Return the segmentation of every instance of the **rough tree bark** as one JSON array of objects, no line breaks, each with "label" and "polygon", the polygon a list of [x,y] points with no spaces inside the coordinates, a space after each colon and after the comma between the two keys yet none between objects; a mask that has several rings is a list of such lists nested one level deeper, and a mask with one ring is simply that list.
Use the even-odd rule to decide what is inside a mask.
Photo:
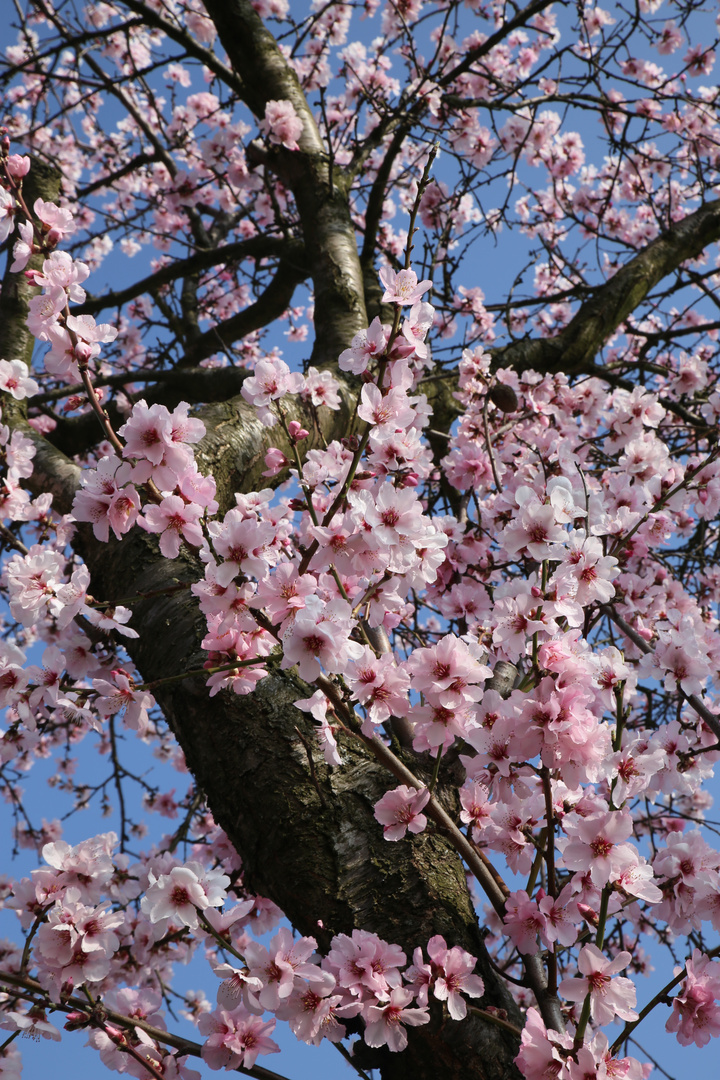
[{"label": "rough tree bark", "polygon": [[[490,966],[461,860],[438,829],[388,846],[373,816],[373,803],[396,782],[361,744],[344,742],[345,768],[329,770],[316,747],[312,723],[292,702],[312,692],[291,673],[274,670],[248,698],[222,692],[210,700],[202,677],[157,688],[156,695],[215,817],[241,854],[249,886],[276,901],[299,931],[316,936],[322,948],[333,934],[364,928],[407,949],[438,933],[477,956],[487,991],[481,1005],[503,1007],[515,1021],[519,1015],[503,983]],[[323,143],[297,80],[248,0],[204,0],[235,70],[224,73],[259,118],[269,98],[289,98],[306,125],[297,156],[278,150],[272,165],[295,196],[303,233],[286,246],[274,280],[261,301],[220,328],[232,341],[265,322],[276,305],[285,309],[298,282],[311,278],[316,300],[316,336],[312,360],[318,365],[331,364],[367,322],[366,291],[348,204],[348,180],[337,170],[331,174]],[[720,202],[712,202],[667,230],[589,298],[566,329],[553,339],[527,339],[496,352],[498,365],[542,370],[591,371],[599,348],[656,284],[720,235]],[[509,1035],[479,1018],[444,1025],[437,1007],[431,1025],[411,1030],[408,1052],[396,1055],[363,1047],[363,1062],[380,1066],[383,1078],[510,1080],[518,1074],[512,1062],[518,1047]],[[232,506],[234,492],[262,487],[263,454],[273,439],[234,387],[193,390],[208,434],[198,450],[200,468],[216,476],[221,507]],[[161,558],[155,539],[136,529],[121,542],[97,543],[89,529],[81,526],[73,543],[91,570],[93,596],[108,601],[201,578],[201,568],[186,548],[174,562]],[[127,647],[147,682],[202,666],[203,625],[188,589],[135,604],[132,620],[141,637]],[[61,426],[51,442],[28,427],[22,403],[3,401],[3,421],[23,430],[36,445],[34,492],[52,491],[56,510],[69,512],[80,471],[67,455],[88,443],[87,421]],[[0,355],[30,359],[34,343],[24,325],[31,290],[23,276],[6,274],[0,300]],[[31,203],[38,194],[52,199],[58,183],[53,171],[35,164],[25,189]],[[185,359],[190,366],[216,350],[217,335],[196,337]],[[327,439],[344,434],[348,413],[345,408],[327,420]],[[441,383],[448,425],[453,419],[452,399]],[[157,20],[142,3],[132,0],[127,7]],[[84,310],[101,310],[103,297],[86,303]],[[201,265],[213,265],[215,253],[202,254]],[[198,269],[197,264],[180,268],[179,274]]]}]

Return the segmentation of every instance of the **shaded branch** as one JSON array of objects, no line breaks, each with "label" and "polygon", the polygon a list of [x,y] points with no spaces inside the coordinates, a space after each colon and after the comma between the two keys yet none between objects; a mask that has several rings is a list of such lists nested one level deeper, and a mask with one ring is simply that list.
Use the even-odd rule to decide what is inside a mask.
[{"label": "shaded branch", "polygon": [[218,248],[199,250],[187,258],[174,261],[156,272],[123,289],[99,296],[89,296],[85,302],[72,308],[72,315],[95,314],[105,308],[120,306],[146,292],[152,292],[180,278],[218,265],[234,263],[246,258],[258,259],[270,256],[286,256],[298,265],[302,259],[302,245],[288,241],[284,238],[259,234],[251,238],[230,243]]},{"label": "shaded branch", "polygon": [[108,186],[146,164],[150,164],[160,159],[153,153],[142,152],[115,171],[91,182],[77,191],[75,196],[78,201]]},{"label": "shaded branch", "polygon": [[253,304],[201,334],[188,345],[181,362],[185,366],[192,366],[220,351],[228,350],[233,342],[267,325],[282,315],[290,304],[296,287],[305,280],[309,272],[304,245],[299,241],[283,242],[286,246],[286,254],[280,258],[274,277],[261,295]]},{"label": "shaded branch", "polygon": [[[226,401],[239,395],[244,380],[252,373],[244,368],[214,368],[180,369],[167,372],[146,373],[144,378],[131,373],[93,380],[93,386],[110,385],[121,387],[139,381],[155,382],[155,385],[134,396],[142,396],[148,405],[161,404],[172,411],[182,400],[194,404]],[[99,441],[102,436],[94,413],[89,412],[70,419],[56,418],[57,426],[47,437],[50,443],[65,454],[71,456],[85,452]],[[115,431],[126,421],[128,415],[121,411],[113,400],[103,406]],[[83,393],[82,386],[52,392],[57,397],[64,397],[72,393]]]}]

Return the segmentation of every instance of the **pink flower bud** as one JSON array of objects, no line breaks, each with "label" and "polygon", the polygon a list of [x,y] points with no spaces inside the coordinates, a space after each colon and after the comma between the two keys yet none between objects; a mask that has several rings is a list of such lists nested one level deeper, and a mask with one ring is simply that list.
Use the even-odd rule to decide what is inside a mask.
[{"label": "pink flower bud", "polygon": [[307,430],[303,428],[299,422],[295,420],[291,420],[288,425],[288,429],[292,442],[296,443],[308,437],[309,433]]},{"label": "pink flower bud", "polygon": [[398,488],[411,487],[417,487],[419,483],[419,475],[416,473],[411,471],[404,474],[399,478],[396,485]]},{"label": "pink flower bud", "polygon": [[87,1026],[89,1021],[87,1015],[81,1011],[77,1010],[68,1013],[66,1016],[66,1022],[64,1026],[66,1030],[71,1031]]},{"label": "pink flower bud", "polygon": [[29,171],[31,162],[29,157],[16,154],[8,156],[6,164],[7,171],[10,176],[17,178],[23,178]]},{"label": "pink flower bud", "polygon": [[92,347],[87,343],[79,340],[74,349],[75,358],[81,367],[87,366],[92,356]]}]

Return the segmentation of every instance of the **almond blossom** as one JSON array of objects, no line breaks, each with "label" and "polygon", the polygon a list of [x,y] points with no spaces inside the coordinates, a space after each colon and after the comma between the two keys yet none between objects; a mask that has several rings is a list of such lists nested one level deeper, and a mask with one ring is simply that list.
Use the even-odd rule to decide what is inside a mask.
[{"label": "almond blossom", "polygon": [[419,281],[415,272],[410,269],[406,269],[396,272],[388,268],[382,268],[379,273],[380,280],[385,290],[382,297],[382,302],[392,302],[404,305],[414,305],[419,302],[427,291],[433,287],[430,280]]},{"label": "almond blossom", "polygon": [[409,1008],[414,996],[411,991],[399,988],[391,991],[388,1004],[368,1007],[368,1021],[365,1032],[365,1042],[371,1046],[387,1046],[392,1052],[401,1052],[407,1045],[407,1033],[404,1025],[418,1026],[429,1022],[430,1018],[427,1008]]},{"label": "almond blossom", "polygon": [[619,952],[613,961],[608,960],[595,945],[585,945],[579,952],[578,967],[584,978],[563,979],[558,988],[560,994],[572,1001],[582,1001],[588,993],[590,997],[592,1020],[601,1025],[610,1023],[616,1015],[626,1021],[638,1020],[638,1016],[633,1007],[636,1003],[636,990],[631,980],[622,977],[612,978],[627,966],[631,959],[630,953],[626,951]]},{"label": "almond blossom", "polygon": [[[185,1],[122,18],[123,3],[18,10],[3,81],[8,127],[0,133],[0,240],[13,249],[0,303],[13,355],[42,361],[0,360],[0,590],[7,604],[0,639],[0,781],[18,851],[41,851],[43,863],[24,878],[0,878],[0,904],[16,914],[18,937],[0,949],[0,1026],[56,1038],[45,1010],[68,1009],[66,1030],[87,1029],[104,1066],[134,1075],[196,1080],[164,1005],[172,1001],[199,1028],[209,1069],[256,1069],[279,1020],[307,1044],[365,1039],[355,1059],[368,1069],[409,1045],[416,1071],[481,1075],[487,1063],[476,1050],[496,1019],[493,1068],[534,1080],[644,1080],[650,1066],[613,1055],[601,1024],[638,1021],[634,980],[662,963],[662,942],[692,959],[676,971],[669,1029],[684,1047],[720,1036],[720,980],[707,928],[720,929],[720,866],[709,785],[720,757],[718,516],[720,497],[718,337],[712,302],[719,136],[715,86],[700,84],[716,59],[713,32],[689,9],[675,22],[657,18],[658,0],[566,13],[532,5],[512,18],[497,5],[370,0],[363,5],[313,3],[306,19],[287,0]],[[193,958],[209,961],[218,1008],[199,990],[182,992],[176,973]],[[70,845],[76,810],[118,816],[118,830]],[[46,818],[32,811],[33,776],[46,765],[54,800]],[[82,73],[90,66],[113,89],[112,114]],[[659,250],[665,259],[650,293],[634,288]],[[598,72],[603,71],[602,123],[589,135]],[[16,1044],[4,1041],[0,1072],[18,1075]],[[86,747],[102,755],[98,775],[87,774]],[[114,270],[130,257],[136,269],[121,281]]]},{"label": "almond blossom", "polygon": [[415,834],[423,831],[427,823],[426,817],[420,812],[430,799],[430,792],[426,789],[419,791],[402,785],[392,791],[388,792],[375,804],[374,815],[383,826],[383,833],[386,840],[395,841],[402,839],[408,830]]},{"label": "almond blossom", "polygon": [[149,886],[141,902],[141,909],[155,925],[158,936],[162,934],[169,920],[176,920],[192,929],[198,928],[198,909],[221,906],[225,897],[225,888],[231,880],[219,871],[205,871],[198,863],[189,863],[184,866],[175,866],[168,873],[157,876],[150,870],[148,878]]},{"label": "almond blossom", "polygon": [[[705,1046],[720,1033],[720,963],[695,949],[692,956],[685,965],[686,976],[679,993],[672,998],[673,1011],[666,1023],[666,1029],[676,1033],[678,1041],[681,1045],[695,1044],[700,1047]],[[675,968],[675,973],[679,974],[682,969]]]},{"label": "almond blossom", "polygon": [[260,124],[260,130],[269,137],[271,143],[282,146],[289,150],[299,150],[297,140],[303,133],[303,124],[290,100],[267,100],[265,107],[265,118]]},{"label": "almond blossom", "polygon": [[200,547],[205,542],[199,522],[203,514],[202,507],[186,502],[181,496],[167,496],[160,504],[146,507],[144,515],[138,520],[151,533],[160,534],[160,549],[165,558],[176,558],[180,549],[180,537],[193,546]]},{"label": "almond blossom", "polygon": [[265,1021],[249,1013],[242,1005],[231,1011],[221,1008],[200,1017],[198,1028],[201,1034],[208,1036],[202,1047],[202,1058],[214,1070],[224,1069],[252,1068],[260,1055],[279,1052],[280,1048],[270,1036],[275,1027],[275,1020]]},{"label": "almond blossom", "polygon": [[[463,1020],[467,1014],[467,1003],[462,995],[477,998],[482,997],[485,989],[483,979],[479,976],[472,974],[477,962],[476,958],[458,946],[449,949],[442,935],[435,935],[428,941],[427,952],[430,959],[430,980],[435,998],[446,1003],[451,1019],[458,1021]],[[417,964],[422,957],[422,951],[417,949],[414,957],[415,963],[405,974],[415,989],[419,979],[421,987],[424,983],[425,965]],[[427,995],[418,994],[418,1000],[421,1005],[427,1004]]]},{"label": "almond blossom", "polygon": [[26,397],[30,397],[38,392],[38,385],[36,381],[29,377],[28,368],[24,362],[19,360],[6,361],[0,359],[0,389],[10,394],[17,400],[21,400]]}]

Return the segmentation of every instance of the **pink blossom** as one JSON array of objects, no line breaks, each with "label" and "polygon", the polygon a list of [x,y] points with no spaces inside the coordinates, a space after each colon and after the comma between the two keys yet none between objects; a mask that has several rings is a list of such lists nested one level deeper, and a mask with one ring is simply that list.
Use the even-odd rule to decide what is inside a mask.
[{"label": "pink blossom", "polygon": [[172,495],[164,498],[159,505],[152,504],[146,507],[144,516],[138,520],[151,533],[160,534],[160,551],[167,558],[175,558],[179,555],[181,535],[190,545],[201,547],[205,541],[199,522],[203,515],[203,508],[185,500],[179,496]]},{"label": "pink blossom", "polygon": [[230,584],[241,572],[259,578],[264,577],[268,569],[276,560],[276,554],[269,548],[276,535],[275,527],[268,522],[262,522],[253,517],[245,517],[240,508],[232,508],[225,516],[222,523],[210,522],[208,529],[215,550],[224,560],[216,572],[216,579],[219,585],[224,587]]},{"label": "pink blossom", "polygon": [[27,365],[23,361],[17,360],[10,361],[0,360],[0,390],[10,394],[17,400],[32,396],[38,392],[38,385],[36,381],[29,377]]},{"label": "pink blossom", "polygon": [[[55,884],[63,889],[76,888],[83,903],[92,904],[99,902],[104,890],[108,887],[114,871],[112,854],[118,840],[115,833],[110,832],[86,839],[73,847],[63,840],[56,840],[44,845],[42,852],[43,859],[54,870],[53,879]],[[33,876],[39,873],[35,871]]]},{"label": "pink blossom", "polygon": [[658,52],[662,55],[667,55],[672,53],[682,44],[683,36],[673,20],[669,20],[664,24],[657,43]]},{"label": "pink blossom", "polygon": [[383,394],[375,384],[365,384],[361,392],[361,403],[358,409],[358,417],[373,425],[391,424],[396,428],[404,428],[410,425],[415,415],[414,411],[409,405],[407,395],[404,389],[400,388],[392,389]]},{"label": "pink blossom", "polygon": [[477,962],[476,958],[458,946],[448,948],[445,939],[439,934],[428,940],[427,951],[431,961],[434,974],[433,994],[439,1000],[447,1002],[448,1011],[452,1019],[459,1021],[467,1016],[467,1004],[462,994],[475,998],[482,997],[485,989],[483,979],[479,976],[472,974]]},{"label": "pink blossom", "polygon": [[14,217],[16,210],[16,201],[13,195],[8,191],[4,187],[0,186],[0,244],[5,242],[5,241],[12,231],[14,226]]},{"label": "pink blossom", "polygon": [[593,883],[602,887],[619,876],[627,866],[638,862],[639,854],[630,844],[624,842],[633,833],[632,819],[627,811],[594,814],[586,818],[566,819],[564,827],[568,837],[557,842],[563,854],[564,865],[570,870],[585,871],[589,866]]},{"label": "pink blossom", "polygon": [[427,1008],[408,1008],[415,997],[410,990],[398,988],[391,991],[388,1004],[368,1007],[364,1041],[372,1047],[387,1045],[392,1052],[400,1052],[407,1047],[407,1036],[405,1025],[418,1026],[429,1022],[430,1018]]},{"label": "pink blossom", "polygon": [[199,441],[205,430],[201,422],[187,416],[189,405],[183,401],[171,414],[165,406],[156,403],[149,407],[142,399],[134,404],[129,420],[117,432],[125,439],[123,457],[136,459],[141,463],[132,475],[141,483],[153,477],[161,490],[173,490],[179,477],[185,473],[193,462],[192,452],[185,444]]},{"label": "pink blossom", "polygon": [[55,599],[55,588],[61,583],[63,576],[63,558],[61,554],[34,544],[25,555],[15,555],[6,563],[5,572],[9,593],[11,615],[25,626],[32,626],[45,614],[51,601]]},{"label": "pink blossom", "polygon": [[[700,1048],[720,1035],[720,1007],[717,1002],[720,997],[720,962],[713,960],[696,948],[685,966],[686,976],[679,993],[672,999],[673,1011],[666,1024],[666,1031],[676,1032],[678,1041],[683,1047],[694,1043]],[[679,974],[681,969],[675,968],[675,975]]]},{"label": "pink blossom", "polygon": [[[80,285],[89,275],[89,267],[81,261],[73,258],[68,252],[57,250],[51,253],[43,262],[42,272],[34,271],[34,283],[46,290],[56,287],[63,288],[69,300],[75,303],[82,303],[86,297],[85,291]],[[78,322],[79,329],[95,326],[94,320]],[[109,328],[111,334],[114,328]]]},{"label": "pink blossom", "polygon": [[287,668],[297,664],[300,677],[311,682],[320,674],[321,666],[328,672],[342,671],[350,659],[358,659],[362,652],[362,646],[349,638],[352,627],[350,605],[341,599],[336,599],[325,604],[316,596],[307,596],[304,607],[298,611],[283,640],[284,656],[280,667]]},{"label": "pink blossom", "polygon": [[403,321],[402,332],[406,340],[413,348],[415,357],[421,360],[430,362],[430,352],[429,347],[426,343],[426,337],[433,324],[434,314],[434,308],[426,302],[420,301],[413,305],[408,317]]},{"label": "pink blossom", "polygon": [[300,150],[297,140],[303,133],[303,122],[297,114],[294,105],[289,99],[267,101],[265,108],[265,116],[259,125],[260,130],[269,137],[271,143],[284,146],[288,150]]},{"label": "pink blossom", "polygon": [[345,1017],[355,1015],[361,1010],[360,1003],[347,1004],[342,994],[332,993],[336,988],[335,980],[330,972],[319,971],[322,981],[314,980],[311,985],[298,984],[289,998],[280,1003],[276,1013],[279,1018],[288,1021],[291,1029],[297,1038],[313,1045],[318,1045],[324,1037],[333,1042],[339,1042],[345,1037],[346,1029],[338,1020],[338,1016]]},{"label": "pink blossom", "polygon": [[550,503],[542,503],[534,492],[526,487],[520,487],[514,495],[520,509],[518,519],[506,527],[499,536],[506,551],[512,556],[526,549],[532,558],[538,561],[553,557],[557,549],[556,545],[562,544],[566,538],[566,534],[558,522],[555,507]]},{"label": "pink blossom", "polygon": [[474,781],[466,781],[459,793],[462,807],[460,818],[464,823],[472,825],[472,836],[474,841],[478,842],[482,828],[491,818],[489,798],[489,792],[486,787]]},{"label": "pink blossom", "polygon": [[506,903],[506,912],[504,921],[507,931],[513,942],[520,952],[532,955],[537,952],[537,937],[546,927],[546,917],[540,910],[536,900],[530,898],[523,889],[510,894]]},{"label": "pink blossom", "polygon": [[430,793],[427,789],[419,790],[403,785],[386,793],[374,806],[374,816],[384,827],[384,838],[391,841],[396,841],[404,837],[408,828],[414,835],[421,832],[426,828],[427,818],[420,812],[429,801]]},{"label": "pink blossom", "polygon": [[265,463],[267,467],[262,476],[274,476],[290,465],[290,461],[281,450],[275,447],[270,447],[265,454]]},{"label": "pink blossom", "polygon": [[47,340],[51,331],[57,322],[59,316],[65,309],[67,302],[67,297],[64,289],[59,286],[53,286],[40,296],[33,296],[29,302],[29,312],[27,320],[27,324],[34,336],[41,340]]},{"label": "pink blossom", "polygon": [[472,711],[462,700],[451,696],[450,704],[444,706],[437,701],[421,706],[412,706],[408,715],[414,726],[413,748],[419,752],[450,747],[456,738],[467,739],[476,725]]},{"label": "pink blossom", "polygon": [[115,607],[107,607],[102,609],[88,608],[85,613],[88,621],[106,633],[113,631],[126,638],[138,638],[138,632],[126,625],[132,616],[132,611],[120,604]]},{"label": "pink blossom", "polygon": [[608,603],[616,593],[610,581],[618,574],[618,559],[603,555],[601,543],[596,537],[586,537],[584,530],[576,530],[567,535],[567,554],[552,578],[552,582],[569,593],[576,602],[585,607],[593,602]]},{"label": "pink blossom", "polygon": [[515,1061],[526,1080],[555,1080],[563,1077],[568,1054],[560,1052],[572,1050],[572,1037],[567,1034],[560,1034],[546,1028],[539,1013],[533,1006],[527,1010],[525,1025],[521,1035],[521,1047]]},{"label": "pink blossom", "polygon": [[19,237],[15,242],[13,249],[13,261],[10,267],[10,273],[17,273],[24,270],[34,250],[34,229],[31,222],[25,221],[20,223],[18,227]]},{"label": "pink blossom", "polygon": [[[247,968],[241,970],[233,967],[229,964],[217,964],[213,962],[213,968],[216,975],[223,979],[217,990],[217,1001],[220,1006],[230,1011],[238,1006],[241,996],[246,994],[248,990],[259,992],[264,987],[261,978],[249,976]],[[252,908],[253,900],[245,902]],[[214,909],[208,909],[211,913]]]},{"label": "pink blossom", "polygon": [[94,535],[98,540],[107,541],[111,527],[118,540],[133,527],[140,513],[140,499],[136,488],[129,483],[131,472],[130,465],[121,463],[114,454],[100,460],[95,470],[86,470],[81,477],[81,489],[76,493],[73,505],[73,513],[78,521],[92,522]]},{"label": "pink blossom", "polygon": [[330,371],[325,370],[321,371],[311,365],[305,376],[305,384],[300,396],[304,398],[309,398],[312,404],[317,407],[322,405],[333,410],[339,409],[341,404],[339,389],[340,384]]},{"label": "pink blossom", "polygon": [[92,686],[99,696],[96,705],[101,716],[108,717],[124,710],[124,721],[127,727],[142,732],[146,732],[148,721],[148,710],[155,704],[154,699],[147,691],[136,690],[132,678],[124,671],[119,669],[112,672],[112,682],[102,678],[94,679]]},{"label": "pink blossom", "polygon": [[383,325],[377,316],[372,322],[367,330],[362,330],[353,337],[350,348],[343,351],[339,356],[338,365],[342,371],[349,371],[355,374],[360,374],[366,370],[370,362],[382,356],[388,343],[390,328]]},{"label": "pink blossom", "polygon": [[296,394],[302,390],[304,383],[303,377],[298,373],[291,373],[289,367],[279,358],[268,357],[256,363],[254,375],[243,382],[241,392],[246,401],[257,407],[261,421],[267,426],[274,426],[278,419],[269,407],[270,402],[278,400],[288,394]]},{"label": "pink blossom", "polygon": [[383,483],[374,496],[368,491],[350,491],[348,497],[351,508],[351,516],[357,526],[363,526],[366,532],[365,541],[375,550],[386,548],[400,548],[398,554],[414,552],[414,536],[419,535],[422,527],[422,509],[417,494],[411,489],[398,489],[389,483]]},{"label": "pink blossom", "polygon": [[6,157],[6,166],[8,175],[17,180],[21,179],[27,175],[30,169],[31,163],[30,157],[26,155],[11,154]]},{"label": "pink blossom", "polygon": [[452,634],[447,634],[432,647],[415,649],[405,665],[411,676],[413,690],[423,693],[429,700],[450,708],[464,702],[477,702],[482,696],[481,684],[492,675],[490,669],[477,658],[478,649]]},{"label": "pink blossom", "polygon": [[225,897],[225,889],[231,880],[219,871],[205,871],[197,862],[191,862],[183,866],[174,866],[168,874],[162,874],[158,877],[150,870],[148,878],[149,886],[141,902],[141,908],[154,924],[160,924],[159,937],[170,919],[196,930],[198,926],[198,909],[221,906]]},{"label": "pink blossom", "polygon": [[317,579],[311,574],[298,575],[296,567],[289,563],[281,563],[272,574],[263,578],[259,583],[252,606],[264,608],[268,616],[275,624],[283,622],[305,606],[306,598],[314,593],[317,587]]},{"label": "pink blossom", "polygon": [[417,275],[410,269],[404,269],[396,272],[389,268],[382,268],[378,274],[385,291],[382,297],[382,303],[392,302],[402,305],[413,305],[419,302],[427,291],[432,288],[432,281],[428,280],[418,282]]},{"label": "pink blossom", "polygon": [[231,1011],[221,1008],[202,1015],[198,1023],[198,1029],[201,1034],[208,1036],[201,1050],[203,1060],[214,1070],[225,1069],[252,1068],[259,1055],[279,1052],[280,1048],[269,1036],[274,1031],[276,1020],[264,1021],[259,1017],[252,1015],[242,1005]]},{"label": "pink blossom", "polygon": [[543,920],[543,924],[539,931],[542,940],[550,949],[556,941],[563,946],[570,946],[578,939],[578,927],[583,923],[578,905],[573,898],[573,886],[569,883],[562,890],[556,900],[550,895],[543,895],[544,890],[540,889],[537,895],[539,913]]},{"label": "pink blossom", "polygon": [[43,230],[51,244],[57,244],[65,237],[71,234],[75,228],[72,215],[69,210],[60,208],[55,203],[38,198],[35,202],[33,208],[36,215],[42,223]]},{"label": "pink blossom", "polygon": [[309,711],[318,724],[317,736],[324,753],[325,760],[328,765],[340,765],[344,763],[339,751],[334,729],[327,717],[327,710],[330,704],[324,693],[318,689],[309,699],[301,699],[295,702],[295,706],[302,711]]},{"label": "pink blossom", "polygon": [[362,656],[349,665],[345,676],[357,699],[365,707],[370,723],[370,727],[366,734],[372,734],[372,725],[381,723],[393,716],[406,716],[409,707],[408,694],[410,679],[404,668],[396,663],[394,656],[388,652],[376,657],[370,648],[365,647]]},{"label": "pink blossom", "polygon": [[317,947],[317,941],[311,937],[294,938],[288,927],[282,927],[269,943],[267,948],[258,942],[249,942],[245,949],[245,955],[249,976],[261,981],[261,989],[256,992],[248,986],[247,995],[250,1005],[259,1011],[263,1009],[275,1010],[281,1002],[290,997],[295,986],[303,981],[324,984],[327,974],[309,960]]},{"label": "pink blossom", "polygon": [[373,933],[355,929],[350,937],[342,933],[334,936],[329,953],[323,962],[323,968],[330,971],[336,978],[339,987],[344,988],[352,995],[363,1000],[373,997],[382,1001],[388,1001],[392,989],[400,987],[402,982],[399,968],[406,964],[406,955],[399,946],[385,942]]},{"label": "pink blossom", "polygon": [[602,1026],[611,1022],[616,1015],[626,1021],[638,1020],[638,1015],[633,1008],[636,1003],[636,992],[634,984],[628,978],[612,978],[619,971],[625,968],[631,959],[630,952],[621,951],[613,961],[607,960],[595,945],[585,945],[579,953],[578,966],[584,978],[563,979],[558,988],[559,993],[570,1001],[582,1002],[587,994],[591,994],[591,1016],[594,1022]]},{"label": "pink blossom", "polygon": [[52,1024],[47,1021],[44,1010],[33,1007],[29,1012],[9,1011],[3,1013],[3,1019],[0,1023],[0,1028],[7,1030],[17,1030],[22,1034],[36,1041],[42,1038],[60,1042],[62,1038],[61,1032]]},{"label": "pink blossom", "polygon": [[637,1059],[629,1057],[618,1059],[611,1055],[607,1036],[602,1032],[597,1032],[590,1041],[586,1041],[576,1052],[576,1057],[568,1057],[567,1066],[569,1073],[569,1080],[587,1080],[591,1078],[601,1080],[614,1080],[646,1080],[648,1070]]},{"label": "pink blossom", "polygon": [[709,74],[714,65],[715,59],[715,55],[712,49],[707,48],[701,44],[697,44],[689,49],[683,59],[687,67],[689,74],[696,77]]}]

